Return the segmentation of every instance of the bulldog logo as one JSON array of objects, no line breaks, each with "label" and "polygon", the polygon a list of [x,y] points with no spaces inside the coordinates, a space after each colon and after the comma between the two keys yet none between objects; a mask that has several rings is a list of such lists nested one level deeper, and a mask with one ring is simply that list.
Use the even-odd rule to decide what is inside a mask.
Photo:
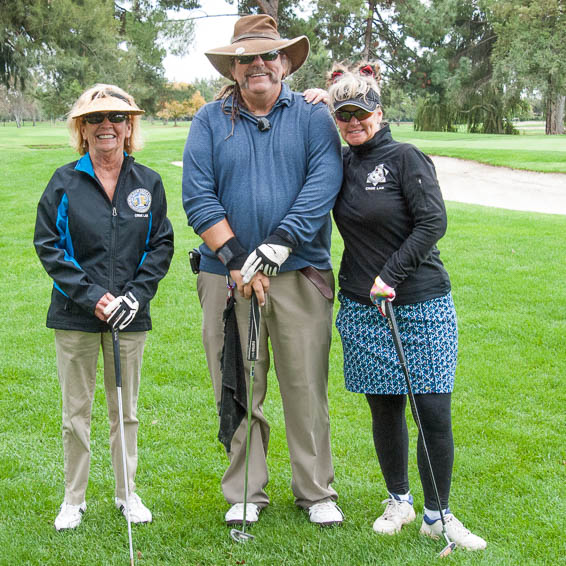
[{"label": "bulldog logo", "polygon": [[384,164],[379,164],[375,169],[368,174],[367,177],[366,183],[373,185],[374,189],[378,184],[386,183],[386,177],[389,172],[385,167]]}]

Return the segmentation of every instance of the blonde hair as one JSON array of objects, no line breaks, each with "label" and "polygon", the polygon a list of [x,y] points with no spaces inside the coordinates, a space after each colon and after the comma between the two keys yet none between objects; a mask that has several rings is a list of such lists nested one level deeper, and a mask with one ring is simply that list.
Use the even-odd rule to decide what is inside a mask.
[{"label": "blonde hair", "polygon": [[[77,114],[91,103],[93,99],[117,96],[135,106],[134,98],[122,89],[115,85],[105,84],[99,83],[84,91],[77,100],[68,114],[67,121],[67,125],[70,135],[70,144],[80,155],[84,155],[89,151],[88,142],[83,136],[81,130],[83,115],[73,119],[72,116]],[[128,118],[131,128],[130,136],[124,140],[124,151],[129,154],[141,149],[143,146],[143,141],[141,132],[140,115],[133,115],[129,114]],[[124,113],[128,114],[126,110]]]},{"label": "blonde hair", "polygon": [[330,106],[334,112],[334,103],[355,98],[362,98],[367,102],[367,96],[370,91],[374,91],[379,97],[380,91],[377,81],[372,76],[363,76],[354,74],[346,70],[331,86],[328,91]]}]

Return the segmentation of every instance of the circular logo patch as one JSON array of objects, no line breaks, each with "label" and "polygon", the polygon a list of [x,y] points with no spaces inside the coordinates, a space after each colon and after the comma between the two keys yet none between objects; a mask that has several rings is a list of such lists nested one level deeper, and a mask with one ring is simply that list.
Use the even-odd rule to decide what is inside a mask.
[{"label": "circular logo patch", "polygon": [[130,193],[127,198],[127,202],[129,206],[134,212],[139,213],[146,213],[150,209],[151,203],[151,193],[147,190],[143,188],[137,188]]},{"label": "circular logo patch", "polygon": [[244,53],[245,52],[245,48],[243,47],[238,47],[235,52],[236,55],[240,55]]}]

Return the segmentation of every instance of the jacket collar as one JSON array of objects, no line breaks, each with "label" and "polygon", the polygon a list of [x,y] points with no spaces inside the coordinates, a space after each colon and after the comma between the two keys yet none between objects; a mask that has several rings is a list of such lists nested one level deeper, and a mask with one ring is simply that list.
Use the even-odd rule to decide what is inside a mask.
[{"label": "jacket collar", "polygon": [[353,145],[349,145],[351,151],[359,156],[370,152],[378,148],[383,145],[386,145],[392,141],[392,138],[389,125],[388,123],[383,123],[381,128],[371,139],[362,144],[354,146]]},{"label": "jacket collar", "polygon": [[[96,178],[93,167],[89,152],[88,152],[80,158],[77,162],[75,166],[75,170],[84,172],[93,178]],[[128,154],[124,151],[124,155],[127,159]]]}]

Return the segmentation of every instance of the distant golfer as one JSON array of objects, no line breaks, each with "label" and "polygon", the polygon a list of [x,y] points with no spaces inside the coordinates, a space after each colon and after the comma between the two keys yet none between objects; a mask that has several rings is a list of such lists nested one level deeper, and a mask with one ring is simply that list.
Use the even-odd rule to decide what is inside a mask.
[{"label": "distant golfer", "polygon": [[120,348],[129,494],[130,521],[138,523],[150,522],[153,516],[136,493],[134,481],[137,465],[137,403],[146,331],[152,329],[148,303],[156,293],[159,282],[167,273],[173,253],[173,231],[168,219],[165,192],[160,176],[155,172],[135,162],[130,154],[140,148],[140,110],[131,96],[116,86],[99,84],[83,92],[72,108],[68,120],[72,145],[81,155],[80,159],[56,170],[38,204],[34,241],[38,256],[53,281],[52,297],[47,317],[47,327],[54,328],[59,380],[62,391],[62,424],[64,455],[65,496],[54,525],[57,530],[77,528],[86,509],[85,494],[88,480],[90,457],[90,425],[98,357],[101,346],[104,358],[104,379],[110,424],[110,443],[115,479],[115,504],[124,513],[125,497],[111,327],[120,329]]},{"label": "distant golfer", "polygon": [[[260,511],[270,502],[265,489],[269,479],[266,461],[270,430],[262,409],[267,387],[267,373],[270,365],[268,343],[269,339],[282,398],[292,473],[292,488],[297,506],[308,510],[310,521],[321,525],[341,524],[343,517],[335,502],[337,495],[331,485],[334,475],[331,453],[327,390],[334,282],[330,259],[331,222],[330,215],[342,178],[339,137],[327,107],[307,104],[301,95],[292,92],[282,81],[303,64],[309,53],[308,38],[281,39],[274,20],[266,15],[244,16],[236,22],[231,44],[205,53],[216,69],[233,83],[219,95],[217,100],[204,106],[194,117],[185,148],[183,167],[183,201],[189,224],[204,241],[197,287],[203,311],[203,338],[217,404],[221,403],[221,356],[224,338],[222,315],[226,302],[226,275],[236,284],[239,292],[235,306],[240,336],[247,337],[249,301],[253,287],[262,306],[259,354],[255,367],[255,384],[251,438],[247,522],[256,522]],[[231,507],[224,517],[229,525],[243,522],[243,495],[247,422],[245,416],[231,441],[230,464],[221,482],[224,495]]]},{"label": "distant golfer", "polygon": [[[335,65],[328,96],[341,135],[348,145],[344,150],[344,181],[334,209],[334,218],[345,243],[339,276],[340,291],[338,297],[341,305],[336,322],[343,343],[345,383],[348,390],[365,394],[372,413],[374,443],[389,495],[384,513],[374,521],[373,528],[377,533],[394,534],[416,518],[408,478],[408,436],[405,412],[408,391],[385,317],[380,314],[384,300],[392,301],[406,352],[416,403],[421,419],[450,539],[459,546],[471,550],[486,548],[486,541],[467,530],[448,508],[454,452],[451,424],[451,401],[457,358],[457,324],[449,277],[440,258],[436,243],[445,233],[447,222],[444,204],[432,161],[414,146],[393,141],[388,123],[383,121],[376,68],[362,64],[351,72]],[[440,515],[419,435],[417,457],[425,504],[421,533],[437,538],[442,530]]]}]

